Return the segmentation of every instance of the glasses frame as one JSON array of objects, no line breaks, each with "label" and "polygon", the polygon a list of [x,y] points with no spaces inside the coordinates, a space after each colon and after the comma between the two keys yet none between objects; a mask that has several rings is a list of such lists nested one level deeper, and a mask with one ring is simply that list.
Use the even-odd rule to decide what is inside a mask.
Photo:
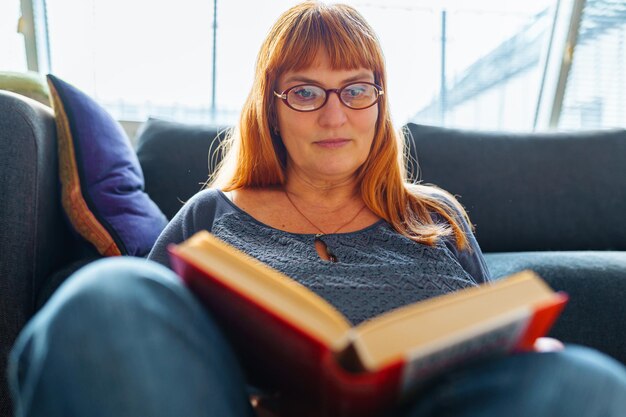
[{"label": "glasses frame", "polygon": [[[280,93],[273,91],[274,95],[285,103],[286,106],[295,111],[302,112],[310,112],[319,110],[326,105],[330,96],[330,93],[336,93],[341,103],[348,108],[354,110],[363,110],[373,106],[377,103],[382,95],[384,95],[384,91],[381,86],[370,82],[352,82],[339,88],[333,89],[325,89],[316,84],[308,83],[298,84],[287,89]],[[301,86],[314,86],[319,88],[325,92],[325,98],[323,103],[317,108],[309,110],[297,109],[290,105],[287,98],[290,91]],[[360,107],[358,108],[350,106],[343,101],[341,94],[343,90],[355,84],[366,84],[374,87],[377,95],[376,100],[372,103],[364,107]]]}]

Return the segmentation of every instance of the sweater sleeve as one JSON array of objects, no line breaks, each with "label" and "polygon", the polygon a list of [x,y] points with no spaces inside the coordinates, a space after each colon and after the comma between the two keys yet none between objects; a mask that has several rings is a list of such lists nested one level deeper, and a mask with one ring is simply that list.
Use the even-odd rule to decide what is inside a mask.
[{"label": "sweater sleeve", "polygon": [[469,225],[463,216],[460,216],[460,221],[468,241],[468,246],[461,250],[457,249],[455,236],[446,239],[445,243],[448,248],[455,256],[457,260],[462,267],[467,272],[480,284],[486,283],[492,281],[483,253]]},{"label": "sweater sleeve", "polygon": [[[452,208],[455,214],[455,218],[459,223],[467,239],[468,243],[467,247],[463,249],[458,249],[454,235],[449,236],[444,239],[445,245],[455,257],[464,270],[470,274],[475,280],[479,284],[487,283],[492,281],[492,279],[482,251],[476,239],[471,226],[467,221],[466,218],[449,199],[454,197],[441,195],[437,193],[443,203]],[[446,222],[438,214],[433,217],[439,221]]]},{"label": "sweater sleeve", "polygon": [[183,206],[175,216],[171,220],[160,235],[148,256],[149,259],[165,266],[171,269],[167,247],[171,244],[177,244],[184,241],[200,230],[206,230],[211,231],[219,206],[219,195],[217,190],[205,190],[196,194],[188,201]]}]

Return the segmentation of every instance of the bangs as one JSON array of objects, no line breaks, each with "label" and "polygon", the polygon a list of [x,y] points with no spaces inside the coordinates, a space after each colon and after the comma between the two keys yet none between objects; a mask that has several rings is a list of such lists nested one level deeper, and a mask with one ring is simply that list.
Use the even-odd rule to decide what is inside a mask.
[{"label": "bangs", "polygon": [[378,82],[380,82],[383,66],[383,57],[378,45],[378,41],[374,32],[357,11],[348,6],[336,5],[329,6],[319,3],[314,7],[293,15],[293,23],[288,25],[291,29],[282,33],[283,37],[276,46],[280,45],[273,58],[275,65],[270,65],[270,70],[276,74],[281,74],[287,71],[297,71],[313,66],[320,52],[326,54],[330,65],[333,70],[351,70],[359,68],[365,68],[373,71]]}]

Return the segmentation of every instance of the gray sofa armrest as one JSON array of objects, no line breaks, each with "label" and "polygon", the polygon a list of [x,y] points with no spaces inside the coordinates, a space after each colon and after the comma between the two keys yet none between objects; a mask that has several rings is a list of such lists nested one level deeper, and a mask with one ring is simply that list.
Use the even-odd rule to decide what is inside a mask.
[{"label": "gray sofa armrest", "polygon": [[626,295],[626,251],[580,251],[560,252],[527,252],[486,254],[486,259],[493,277],[501,277],[529,268],[542,276],[553,289],[566,292],[570,295],[570,300],[563,313],[552,330],[551,335],[567,343],[581,344],[595,348],[610,355],[626,364]]},{"label": "gray sofa armrest", "polygon": [[54,119],[50,108],[28,98],[0,90],[0,295],[0,376],[0,415],[9,415],[9,402],[4,375],[8,353],[18,333],[34,312],[36,292],[46,278],[55,270],[65,263],[70,253],[70,236],[64,223],[58,197],[58,184],[56,139]]}]

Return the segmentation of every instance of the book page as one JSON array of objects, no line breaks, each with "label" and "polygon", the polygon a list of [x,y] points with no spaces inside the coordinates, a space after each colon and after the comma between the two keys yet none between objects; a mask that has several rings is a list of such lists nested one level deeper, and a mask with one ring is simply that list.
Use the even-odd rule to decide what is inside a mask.
[{"label": "book page", "polygon": [[439,340],[447,340],[453,335],[458,335],[481,324],[486,325],[499,316],[507,316],[520,308],[542,303],[548,303],[560,297],[539,278],[529,270],[498,281],[492,284],[462,290],[403,307],[382,315],[358,326],[351,333],[355,346],[366,369],[376,369],[388,362],[402,360],[406,352],[421,346],[425,346]]},{"label": "book page", "polygon": [[478,360],[484,357],[507,353],[513,350],[516,346],[527,326],[533,312],[527,308],[523,308],[502,317],[497,317],[491,322],[460,333],[446,340],[440,340],[407,352],[402,378],[401,395],[405,395],[429,379],[444,371],[469,360]]}]

